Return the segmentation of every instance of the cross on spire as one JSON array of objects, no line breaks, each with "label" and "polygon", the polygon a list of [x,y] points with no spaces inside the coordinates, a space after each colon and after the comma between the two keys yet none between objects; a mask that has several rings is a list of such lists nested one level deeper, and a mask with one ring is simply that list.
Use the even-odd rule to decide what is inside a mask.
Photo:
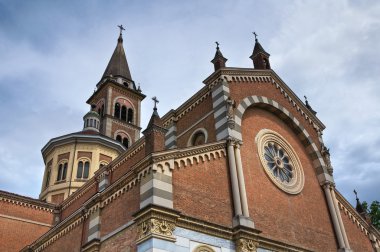
[{"label": "cross on spire", "polygon": [[258,41],[257,36],[259,36],[255,33],[257,32],[252,32],[255,37],[255,41],[257,42]]},{"label": "cross on spire", "polygon": [[357,192],[354,188],[354,191],[353,191],[356,196],[356,200],[358,200],[357,193]]},{"label": "cross on spire", "polygon": [[155,95],[152,99],[154,102],[154,110],[157,110],[157,103],[159,103],[159,101],[156,97]]},{"label": "cross on spire", "polygon": [[217,49],[219,49],[219,42],[215,41],[217,42],[215,42],[217,46]]},{"label": "cross on spire", "polygon": [[122,35],[122,31],[126,29],[122,26],[124,25],[118,25],[118,26],[120,30],[120,35]]}]

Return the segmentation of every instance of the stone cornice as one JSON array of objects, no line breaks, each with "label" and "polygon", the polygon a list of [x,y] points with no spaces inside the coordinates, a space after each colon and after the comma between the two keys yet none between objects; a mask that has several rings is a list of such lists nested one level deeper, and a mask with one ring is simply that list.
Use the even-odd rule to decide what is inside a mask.
[{"label": "stone cornice", "polygon": [[99,134],[95,135],[88,135],[81,132],[75,132],[77,133],[73,133],[54,138],[53,138],[43,147],[41,151],[44,158],[45,159],[54,147],[61,146],[66,144],[77,143],[91,143],[102,144],[111,148],[114,149],[120,153],[124,151],[125,147],[120,143],[115,140],[105,136]]},{"label": "stone cornice", "polygon": [[53,212],[56,207],[56,205],[44,202],[40,200],[11,193],[4,191],[0,191],[0,201],[8,202],[8,203],[40,210],[49,212]]},{"label": "stone cornice", "polygon": [[99,96],[101,92],[101,90],[105,89],[107,86],[111,86],[114,88],[118,89],[119,92],[129,97],[136,99],[142,100],[146,97],[145,95],[127,87],[123,86],[123,85],[118,83],[116,80],[112,80],[106,79],[97,89],[86,102],[87,104],[91,104],[91,102]]},{"label": "stone cornice", "polygon": [[204,87],[201,89],[195,94],[187,100],[179,107],[175,110],[171,110],[162,117],[162,119],[164,127],[168,127],[170,123],[179,119],[192,110],[197,106],[210,95],[210,90],[206,87]]},{"label": "stone cornice", "polygon": [[257,70],[249,68],[222,68],[210,75],[204,82],[211,90],[222,78],[229,82],[233,81],[236,82],[262,82],[274,85],[289,102],[313,127],[317,131],[323,131],[325,128],[324,124],[313,114],[290,88],[286,84],[273,70]]},{"label": "stone cornice", "polygon": [[369,234],[371,233],[375,236],[377,240],[375,241],[380,241],[380,232],[366,221],[364,219],[348,201],[335,189],[335,192],[338,203],[339,209],[343,210],[344,214],[348,216],[348,218],[352,220],[361,231],[370,239]]}]

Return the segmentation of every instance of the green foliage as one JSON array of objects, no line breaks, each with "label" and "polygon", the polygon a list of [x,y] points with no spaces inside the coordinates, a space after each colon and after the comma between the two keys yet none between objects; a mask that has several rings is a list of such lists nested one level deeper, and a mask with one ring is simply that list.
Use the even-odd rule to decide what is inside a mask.
[{"label": "green foliage", "polygon": [[369,213],[371,217],[372,225],[375,226],[379,231],[380,229],[380,202],[378,201],[373,201],[368,210],[368,203],[364,201],[363,201],[362,205],[365,210]]}]

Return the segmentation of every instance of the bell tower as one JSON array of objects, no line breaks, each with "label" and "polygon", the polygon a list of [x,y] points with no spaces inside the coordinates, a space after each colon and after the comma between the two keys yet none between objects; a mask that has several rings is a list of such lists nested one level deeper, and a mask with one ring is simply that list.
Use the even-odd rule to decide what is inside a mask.
[{"label": "bell tower", "polygon": [[119,26],[120,32],[116,47],[108,64],[100,81],[96,86],[96,90],[92,96],[86,101],[98,112],[100,119],[100,134],[107,136],[120,142],[127,148],[132,144],[139,139],[141,130],[140,123],[141,119],[140,115],[141,107],[141,101],[146,97],[142,93],[139,87],[137,88],[131,76],[123,44],[122,31],[125,30],[122,25]]}]

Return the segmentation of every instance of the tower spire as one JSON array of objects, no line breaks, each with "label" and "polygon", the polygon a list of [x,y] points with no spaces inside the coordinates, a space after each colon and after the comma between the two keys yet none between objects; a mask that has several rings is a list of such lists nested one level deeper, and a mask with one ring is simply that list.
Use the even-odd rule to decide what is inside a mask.
[{"label": "tower spire", "polygon": [[106,76],[120,77],[130,81],[132,81],[132,79],[129,68],[125,52],[123,46],[123,44],[122,31],[126,29],[122,25],[118,25],[120,32],[118,39],[117,45],[109,62],[102,77],[103,78],[108,77]]},{"label": "tower spire", "polygon": [[249,57],[252,59],[253,63],[255,69],[271,69],[269,59],[270,54],[265,51],[259,42],[257,38],[258,36],[255,31],[253,34],[255,37],[255,43],[253,51],[251,56]]},{"label": "tower spire", "polygon": [[220,50],[218,42],[215,42],[217,46],[216,48],[216,52],[214,57],[212,61],[211,61],[214,65],[214,70],[216,71],[221,68],[226,66],[225,64],[227,60],[223,55]]}]

